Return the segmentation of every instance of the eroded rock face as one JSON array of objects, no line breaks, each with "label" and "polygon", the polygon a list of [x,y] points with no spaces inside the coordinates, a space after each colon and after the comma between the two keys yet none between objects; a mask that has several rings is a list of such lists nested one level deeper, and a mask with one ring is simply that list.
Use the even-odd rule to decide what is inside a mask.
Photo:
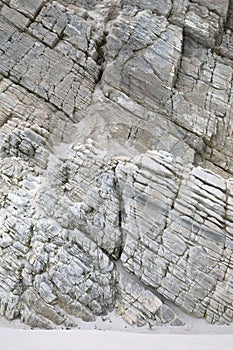
[{"label": "eroded rock face", "polygon": [[229,323],[233,321],[232,256],[233,211],[232,102],[233,14],[231,1],[180,0],[148,1],[113,0],[97,1],[43,1],[3,0],[0,6],[0,121],[1,133],[0,176],[0,314],[10,319],[18,318],[33,327],[52,328],[59,325],[69,327],[77,325],[78,319],[93,321],[98,315],[106,315],[114,310],[131,325],[184,324],[170,302],[190,314],[211,322]]}]

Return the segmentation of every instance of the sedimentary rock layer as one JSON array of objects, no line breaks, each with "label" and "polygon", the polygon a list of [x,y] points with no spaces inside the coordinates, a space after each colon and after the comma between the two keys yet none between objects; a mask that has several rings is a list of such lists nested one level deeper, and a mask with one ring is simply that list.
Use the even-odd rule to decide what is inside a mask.
[{"label": "sedimentary rock layer", "polygon": [[126,0],[47,1],[2,0],[0,6],[0,237],[0,314],[10,319],[18,318],[33,327],[52,328],[60,325],[68,327],[76,326],[79,318],[89,321],[114,311],[131,325],[183,324],[172,303],[193,316],[205,319],[209,322],[229,323],[233,321],[233,249],[233,145],[232,141],[233,61],[233,2],[228,0],[221,1],[189,0],[136,1]]}]

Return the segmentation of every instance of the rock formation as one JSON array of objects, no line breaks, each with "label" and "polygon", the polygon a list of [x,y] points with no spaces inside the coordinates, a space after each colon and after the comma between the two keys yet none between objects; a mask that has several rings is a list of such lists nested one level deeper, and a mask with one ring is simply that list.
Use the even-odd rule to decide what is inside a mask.
[{"label": "rock formation", "polygon": [[228,324],[233,321],[233,129],[232,115],[233,93],[233,0],[55,0],[2,0],[0,6],[0,125],[1,129],[0,176],[0,314],[10,319],[18,318],[33,327],[52,328],[58,326],[75,327],[78,318],[91,322],[99,315],[106,315],[113,310],[131,325],[183,324],[171,305],[176,305],[189,314],[212,323]]}]

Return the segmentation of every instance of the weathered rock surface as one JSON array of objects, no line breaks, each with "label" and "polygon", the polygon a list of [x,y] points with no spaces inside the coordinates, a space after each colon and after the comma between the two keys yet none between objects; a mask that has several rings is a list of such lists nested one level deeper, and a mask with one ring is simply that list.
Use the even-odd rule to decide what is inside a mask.
[{"label": "weathered rock surface", "polygon": [[182,318],[171,308],[171,302],[193,316],[204,318],[211,323],[229,323],[233,321],[233,178],[232,108],[233,98],[233,1],[191,0],[134,1],[128,0],[45,1],[3,0],[0,5],[0,269],[0,314],[10,319],[18,318],[33,327],[52,328],[58,325],[69,327],[77,325],[79,318],[89,322],[114,310],[131,325],[141,326],[147,324],[151,327],[162,324],[183,325]]}]

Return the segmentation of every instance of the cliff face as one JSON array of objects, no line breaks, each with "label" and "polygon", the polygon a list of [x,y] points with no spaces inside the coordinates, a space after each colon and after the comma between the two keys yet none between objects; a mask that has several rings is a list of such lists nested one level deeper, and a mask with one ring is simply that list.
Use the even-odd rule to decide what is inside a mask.
[{"label": "cliff face", "polygon": [[233,319],[233,144],[232,104],[233,100],[233,2],[228,0],[133,0],[56,0],[2,0],[0,6],[0,116],[1,138],[0,180],[0,314],[10,319],[18,318],[33,327],[52,328],[57,325],[74,326],[76,317],[89,321],[114,310],[128,322],[135,325],[169,323],[177,325],[182,323],[172,308],[169,300],[188,313],[211,322],[230,323]]}]

